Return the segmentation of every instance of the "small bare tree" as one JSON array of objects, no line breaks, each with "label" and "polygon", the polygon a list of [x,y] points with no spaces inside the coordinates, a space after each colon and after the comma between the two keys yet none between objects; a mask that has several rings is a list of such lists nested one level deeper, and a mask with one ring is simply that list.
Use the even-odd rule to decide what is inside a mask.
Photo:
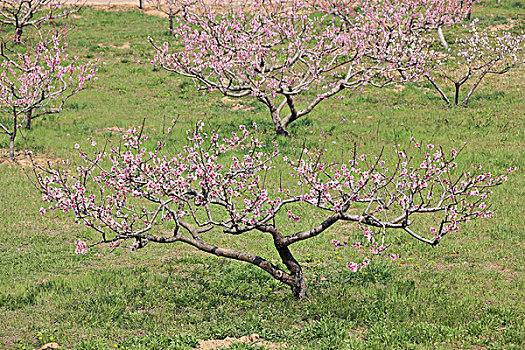
[{"label": "small bare tree", "polygon": [[154,7],[159,11],[163,13],[167,16],[169,25],[169,31],[172,36],[174,32],[174,16],[178,14],[181,6],[184,6],[184,3],[179,0],[146,0],[146,3],[150,4]]}]

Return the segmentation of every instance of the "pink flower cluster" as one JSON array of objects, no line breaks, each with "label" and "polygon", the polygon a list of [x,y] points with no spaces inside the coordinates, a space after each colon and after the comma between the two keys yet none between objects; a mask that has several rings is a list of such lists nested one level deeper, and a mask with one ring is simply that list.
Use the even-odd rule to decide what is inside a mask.
[{"label": "pink flower cluster", "polygon": [[84,255],[88,252],[86,243],[80,239],[76,241],[75,244],[76,249],[75,250],[75,254],[79,255],[80,254]]}]

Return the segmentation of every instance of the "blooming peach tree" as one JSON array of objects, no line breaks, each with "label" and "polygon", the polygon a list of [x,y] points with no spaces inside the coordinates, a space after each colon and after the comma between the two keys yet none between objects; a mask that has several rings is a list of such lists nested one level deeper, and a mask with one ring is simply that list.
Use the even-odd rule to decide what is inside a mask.
[{"label": "blooming peach tree", "polygon": [[66,53],[67,44],[63,40],[63,34],[56,32],[48,38],[41,37],[37,42],[22,53],[12,50],[7,46],[3,44],[0,54],[0,64],[2,69],[0,73],[0,113],[9,116],[8,122],[0,122],[0,133],[9,136],[9,153],[12,160],[14,158],[15,144],[15,139],[23,125],[29,130],[32,120],[43,116],[60,112],[68,99],[77,93],[85,89],[97,80],[96,73],[102,64],[97,60],[81,63],[78,57],[72,57]]},{"label": "blooming peach tree", "polygon": [[362,0],[356,10],[352,1],[330,0],[323,1],[305,0],[258,0],[241,2],[217,0],[170,0],[168,8],[175,8],[173,34],[183,47],[173,50],[168,43],[157,44],[150,38],[156,53],[152,61],[156,66],[192,79],[203,94],[216,90],[228,97],[253,97],[267,107],[277,134],[288,134],[287,127],[296,120],[308,114],[321,102],[332,97],[343,98],[342,90],[361,88],[365,85],[379,87],[416,80],[427,72],[428,63],[434,61],[436,53],[431,48],[431,41],[427,37],[432,29],[462,21],[473,1],[438,0],[384,1]]},{"label": "blooming peach tree", "polygon": [[[346,264],[352,272],[366,267],[375,256],[386,255],[396,260],[397,254],[389,250],[388,235],[393,230],[405,232],[415,240],[434,246],[438,244],[449,234],[456,234],[464,222],[492,216],[488,203],[493,187],[507,180],[507,174],[496,175],[475,170],[464,173],[458,172],[456,161],[462,150],[446,150],[430,145],[422,146],[413,139],[408,153],[398,145],[393,146],[393,162],[384,159],[382,150],[377,156],[364,154],[356,147],[347,158],[337,162],[324,161],[324,149],[312,150],[303,149],[299,156],[292,158],[282,154],[277,143],[264,145],[243,125],[238,132],[222,135],[217,131],[204,131],[202,122],[198,122],[193,130],[187,130],[187,142],[180,153],[171,155],[164,151],[166,141],[158,142],[155,147],[146,147],[142,128],[132,129],[122,136],[121,143],[108,142],[100,148],[94,141],[89,151],[75,145],[81,163],[77,167],[70,164],[65,168],[35,166],[34,184],[42,193],[45,206],[40,209],[41,213],[58,210],[75,215],[76,221],[100,233],[100,240],[89,243],[80,240],[76,241],[76,253],[85,254],[95,245],[107,245],[111,248],[128,245],[133,252],[151,243],[186,243],[202,251],[221,257],[239,260],[255,265],[290,287],[296,298],[306,297],[306,285],[301,265],[292,254],[292,244],[321,235],[339,222],[355,222],[363,237],[355,242],[333,241],[337,245],[347,245],[368,250],[367,259]],[[284,266],[256,254],[226,247],[222,240],[213,238],[219,232],[235,237],[252,232],[259,232],[273,244]],[[306,228],[300,226],[303,212],[318,213],[318,222]],[[431,221],[420,221],[424,215],[431,217]]]},{"label": "blooming peach tree", "polygon": [[[440,78],[454,86],[454,94],[453,105],[461,104],[467,105],[473,93],[487,75],[502,75],[517,67],[522,67],[525,63],[525,34],[518,35],[503,31],[499,32],[490,32],[486,29],[482,31],[478,30],[475,19],[469,26],[469,32],[466,36],[457,38],[454,46],[448,52],[442,61],[437,62],[436,66],[425,75],[428,80],[447,104],[452,104],[451,100],[440,86],[436,78]],[[460,103],[460,90],[470,80],[474,80],[465,96]]]}]

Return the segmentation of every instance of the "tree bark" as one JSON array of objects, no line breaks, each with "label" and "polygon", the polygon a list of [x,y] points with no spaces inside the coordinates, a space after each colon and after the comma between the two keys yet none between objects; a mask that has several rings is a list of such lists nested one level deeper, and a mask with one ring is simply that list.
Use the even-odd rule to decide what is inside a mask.
[{"label": "tree bark", "polygon": [[171,36],[173,36],[174,29],[173,24],[173,16],[172,11],[170,8],[168,16],[169,20],[169,31]]},{"label": "tree bark", "polygon": [[439,93],[441,97],[446,103],[450,105],[450,101],[446,95],[443,91],[431,77],[427,75],[425,77],[428,79],[433,86]]},{"label": "tree bark", "polygon": [[11,132],[10,138],[9,151],[9,156],[11,160],[14,160],[14,142],[16,135],[16,128],[15,130],[12,134]]},{"label": "tree bark", "polygon": [[455,105],[458,105],[459,103],[459,93],[460,87],[461,85],[457,83],[455,83]]},{"label": "tree bark", "polygon": [[21,43],[21,39],[23,31],[23,29],[20,25],[19,27],[16,27],[15,32],[15,44],[19,44]]},{"label": "tree bark", "polygon": [[444,47],[444,48],[448,49],[449,46],[444,37],[444,35],[441,27],[438,27],[437,32],[438,32],[438,36],[440,41]]},{"label": "tree bark", "polygon": [[14,155],[15,151],[14,146],[14,142],[16,137],[17,131],[17,126],[18,120],[16,110],[14,113],[13,123],[14,122],[13,126],[13,130],[10,134],[9,153],[9,155],[11,160],[14,160]]},{"label": "tree bark", "polygon": [[25,124],[25,128],[28,130],[30,130],[31,126],[32,116],[32,111],[31,109],[27,111],[25,116],[26,118]]},{"label": "tree bark", "polygon": [[462,103],[462,104],[466,106],[468,104],[469,100],[473,93],[479,85],[480,83],[488,72],[488,69],[487,69],[481,73],[477,80],[469,91]]},{"label": "tree bark", "polygon": [[289,134],[286,128],[287,125],[284,125],[280,117],[279,111],[275,110],[272,110],[271,113],[272,120],[274,124],[274,129],[277,135],[281,135],[288,136]]},{"label": "tree bark", "polygon": [[293,256],[291,252],[287,246],[282,244],[277,238],[274,238],[274,243],[282,261],[286,266],[290,272],[292,279],[289,284],[291,288],[292,292],[297,299],[301,300],[306,298],[306,284],[302,270],[301,266]]}]

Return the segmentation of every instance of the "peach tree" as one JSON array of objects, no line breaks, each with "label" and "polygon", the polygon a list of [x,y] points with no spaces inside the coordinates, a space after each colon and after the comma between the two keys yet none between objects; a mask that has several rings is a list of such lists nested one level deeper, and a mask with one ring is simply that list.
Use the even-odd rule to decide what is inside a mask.
[{"label": "peach tree", "polygon": [[[468,27],[469,31],[467,35],[457,38],[454,46],[450,48],[446,54],[425,76],[442,98],[449,105],[467,105],[472,95],[486,76],[491,75],[503,75],[514,69],[525,66],[525,34],[515,34],[504,31],[490,31],[486,29],[480,31],[477,27],[477,23],[475,19]],[[438,81],[439,78],[454,87],[454,98],[449,98]],[[473,81],[464,97],[460,97],[460,91],[463,86],[467,86],[469,81]]]},{"label": "peach tree", "polygon": [[[306,285],[301,263],[292,255],[293,244],[322,235],[339,222],[354,222],[362,233],[361,238],[353,242],[334,240],[334,244],[366,249],[366,259],[346,264],[351,271],[363,270],[374,257],[384,255],[396,260],[397,254],[389,249],[389,236],[392,231],[402,231],[417,241],[434,246],[451,234],[456,234],[462,225],[469,221],[493,216],[488,203],[493,187],[507,180],[507,174],[497,175],[477,169],[459,173],[456,161],[462,150],[445,150],[431,144],[423,146],[412,138],[409,152],[394,144],[391,160],[386,159],[384,149],[376,156],[364,154],[356,147],[347,157],[335,162],[324,160],[324,148],[309,151],[304,147],[297,157],[288,157],[280,151],[278,144],[264,145],[243,125],[238,131],[224,134],[211,130],[206,132],[201,121],[192,130],[188,130],[186,144],[177,155],[166,152],[167,139],[147,148],[141,127],[132,129],[123,135],[120,143],[108,142],[100,147],[93,140],[90,151],[74,145],[80,161],[79,166],[43,167],[35,165],[33,183],[41,192],[45,205],[40,212],[61,211],[72,214],[77,221],[100,234],[100,240],[88,243],[77,239],[76,254],[86,254],[94,245],[107,245],[111,248],[128,245],[133,252],[151,243],[168,244],[185,243],[203,252],[252,264],[264,270],[274,278],[290,287],[294,297],[301,299],[306,296]],[[235,238],[253,232],[259,232],[258,239],[270,241],[279,256],[280,264],[251,252],[230,248],[213,237],[219,232]],[[306,228],[300,226],[302,213],[315,211],[319,220]],[[426,216],[432,220],[422,220]]]},{"label": "peach tree", "polygon": [[25,125],[26,129],[30,129],[32,120],[43,116],[60,112],[68,99],[89,86],[97,80],[96,74],[102,63],[97,60],[82,62],[75,56],[70,56],[66,51],[67,47],[62,32],[55,32],[44,36],[42,31],[37,31],[36,40],[22,51],[18,45],[15,50],[6,45],[2,45],[0,52],[0,65],[2,69],[0,73],[0,117],[0,133],[9,136],[9,155],[13,160],[15,152],[15,140],[21,128]]},{"label": "peach tree", "polygon": [[287,126],[309,113],[322,102],[330,98],[344,98],[342,91],[360,89],[365,85],[380,87],[417,80],[427,74],[429,65],[437,59],[430,37],[435,29],[455,24],[463,20],[470,11],[473,1],[445,0],[416,0],[404,1],[382,0],[366,0],[357,2],[341,0],[275,0],[233,1],[211,0],[164,0],[164,7],[169,9],[175,41],[171,46],[168,42],[159,45],[149,38],[156,52],[152,62],[158,67],[191,79],[203,93],[217,91],[226,96],[236,98],[248,97],[256,99],[266,107],[273,123],[276,134],[288,134]]}]

